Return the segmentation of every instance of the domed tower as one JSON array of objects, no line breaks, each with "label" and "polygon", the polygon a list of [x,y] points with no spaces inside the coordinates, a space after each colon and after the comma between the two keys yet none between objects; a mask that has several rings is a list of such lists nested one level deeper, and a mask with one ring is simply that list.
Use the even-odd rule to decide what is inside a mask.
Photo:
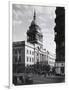
[{"label": "domed tower", "polygon": [[43,46],[43,35],[41,31],[41,29],[36,23],[36,12],[34,10],[34,14],[33,19],[30,26],[29,25],[29,30],[27,30],[27,42],[29,42],[33,44],[37,44],[41,46]]}]

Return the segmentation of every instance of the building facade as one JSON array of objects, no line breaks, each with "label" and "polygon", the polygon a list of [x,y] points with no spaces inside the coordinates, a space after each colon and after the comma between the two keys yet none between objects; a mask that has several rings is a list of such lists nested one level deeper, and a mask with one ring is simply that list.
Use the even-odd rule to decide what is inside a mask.
[{"label": "building facade", "polygon": [[64,74],[65,60],[65,11],[64,7],[57,7],[55,12],[56,14],[55,24],[56,22],[55,30],[55,34],[56,32],[55,36],[56,48],[56,63],[55,64],[56,68],[56,72],[60,74]]},{"label": "building facade", "polygon": [[39,50],[39,48],[27,42],[23,41],[18,41],[20,42],[14,42],[13,45],[13,63],[22,63],[26,65],[24,66],[36,64],[37,62],[41,62],[44,61],[45,62],[47,57],[46,56],[46,50]]},{"label": "building facade", "polygon": [[[38,62],[46,65],[46,64],[50,64],[48,61],[50,57],[51,60],[49,61],[52,61],[54,67],[54,63],[49,55],[49,53],[45,50],[47,49],[43,49],[43,35],[41,31],[41,29],[36,23],[36,13],[34,10],[34,14],[33,19],[30,26],[29,25],[29,30],[27,30],[27,41],[23,41],[13,42],[13,71],[16,72],[23,72],[21,70],[25,69],[26,66],[30,66],[35,64],[38,63]],[[54,60],[55,62],[55,59]]]}]

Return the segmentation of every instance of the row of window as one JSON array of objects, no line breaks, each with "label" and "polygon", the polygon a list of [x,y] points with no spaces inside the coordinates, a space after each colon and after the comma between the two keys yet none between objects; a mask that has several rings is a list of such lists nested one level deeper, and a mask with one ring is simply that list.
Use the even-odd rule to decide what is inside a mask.
[{"label": "row of window", "polygon": [[28,57],[27,58],[27,62],[34,62],[34,58]]},{"label": "row of window", "polygon": [[14,62],[21,62],[21,56],[19,56],[19,59],[16,55],[14,58]]},{"label": "row of window", "polygon": [[[16,55],[14,58],[14,62],[21,62],[21,56],[19,56],[19,59]],[[28,57],[27,58],[27,62],[34,62],[34,58]]]},{"label": "row of window", "polygon": [[27,54],[31,54],[34,55],[34,52],[30,50],[27,49]]},{"label": "row of window", "polygon": [[21,54],[21,49],[17,49],[19,50],[15,49],[14,52],[16,55],[17,53]]}]

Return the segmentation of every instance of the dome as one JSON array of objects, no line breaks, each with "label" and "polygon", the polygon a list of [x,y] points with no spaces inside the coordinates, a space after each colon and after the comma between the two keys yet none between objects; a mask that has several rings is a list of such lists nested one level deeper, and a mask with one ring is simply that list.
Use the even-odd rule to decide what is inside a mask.
[{"label": "dome", "polygon": [[36,20],[36,14],[34,10],[34,14],[33,19],[30,26],[29,25],[29,30],[27,30],[27,41],[31,43],[40,43],[41,42],[42,44],[43,40],[43,35],[41,31],[41,27],[40,29],[39,25],[37,25]]},{"label": "dome", "polygon": [[33,19],[30,26],[29,27],[29,32],[37,32],[37,33],[42,35],[41,28],[40,29],[39,25],[36,24],[36,14],[34,10],[34,14]]}]

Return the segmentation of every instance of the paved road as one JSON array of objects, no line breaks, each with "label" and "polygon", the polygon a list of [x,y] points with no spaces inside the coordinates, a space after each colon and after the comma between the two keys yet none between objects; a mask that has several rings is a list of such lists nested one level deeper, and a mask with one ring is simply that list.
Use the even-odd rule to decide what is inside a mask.
[{"label": "paved road", "polygon": [[[47,76],[35,74],[27,74],[32,77],[30,78],[33,79],[33,83],[30,84],[41,84],[54,83],[59,83],[64,82],[64,77],[62,76]],[[18,74],[15,76],[21,76],[25,74],[23,74]],[[20,85],[26,85],[25,83],[21,83],[19,84],[18,85],[22,84]],[[27,82],[27,85],[29,84],[31,83]],[[20,80],[19,79],[19,81],[20,81]]]},{"label": "paved road", "polygon": [[33,84],[40,84],[44,83],[42,84],[47,83],[59,83],[64,82],[64,77],[61,77],[57,76],[59,77],[54,76],[50,76],[46,77],[37,75],[33,75]]}]

